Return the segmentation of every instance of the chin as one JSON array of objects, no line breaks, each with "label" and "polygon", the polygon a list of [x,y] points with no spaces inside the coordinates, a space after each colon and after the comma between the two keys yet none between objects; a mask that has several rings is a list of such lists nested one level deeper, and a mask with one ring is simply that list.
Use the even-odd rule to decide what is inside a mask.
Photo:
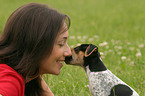
[{"label": "chin", "polygon": [[59,75],[61,71],[59,70],[58,71],[54,71],[53,73],[50,73],[54,75]]},{"label": "chin", "polygon": [[59,75],[60,73],[60,69],[59,71],[49,72],[44,72],[41,74],[46,74]]},{"label": "chin", "polygon": [[51,75],[59,75],[61,73],[54,73]]}]

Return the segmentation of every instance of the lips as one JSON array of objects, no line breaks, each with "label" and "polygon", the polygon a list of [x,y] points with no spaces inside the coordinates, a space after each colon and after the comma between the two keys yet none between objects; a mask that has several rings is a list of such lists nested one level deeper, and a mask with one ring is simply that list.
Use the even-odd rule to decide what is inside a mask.
[{"label": "lips", "polygon": [[58,64],[61,68],[63,66],[64,60],[59,60],[61,61],[57,61]]},{"label": "lips", "polygon": [[56,61],[59,63],[64,63],[64,61]]}]

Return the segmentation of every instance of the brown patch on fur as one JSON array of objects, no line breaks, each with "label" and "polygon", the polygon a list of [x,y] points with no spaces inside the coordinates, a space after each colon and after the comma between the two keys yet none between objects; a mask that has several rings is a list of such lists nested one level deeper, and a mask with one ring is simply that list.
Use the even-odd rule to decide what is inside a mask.
[{"label": "brown patch on fur", "polygon": [[72,60],[70,61],[70,65],[82,66],[83,68],[84,60],[83,59],[85,54],[83,53],[85,52],[79,51],[77,54],[73,48],[72,50]]}]

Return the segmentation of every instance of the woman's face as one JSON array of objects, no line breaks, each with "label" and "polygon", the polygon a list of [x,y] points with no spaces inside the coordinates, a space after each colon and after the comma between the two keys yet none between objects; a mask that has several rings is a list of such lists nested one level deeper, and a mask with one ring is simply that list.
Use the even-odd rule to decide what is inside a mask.
[{"label": "woman's face", "polygon": [[63,66],[64,61],[66,56],[70,56],[71,55],[71,51],[70,48],[67,43],[68,35],[68,31],[67,31],[65,32],[64,32],[57,36],[55,43],[53,47],[53,48],[52,52],[50,56],[45,58],[44,59],[41,63],[39,73],[40,71],[40,75],[41,74],[47,73],[57,75],[60,73],[61,69]]}]

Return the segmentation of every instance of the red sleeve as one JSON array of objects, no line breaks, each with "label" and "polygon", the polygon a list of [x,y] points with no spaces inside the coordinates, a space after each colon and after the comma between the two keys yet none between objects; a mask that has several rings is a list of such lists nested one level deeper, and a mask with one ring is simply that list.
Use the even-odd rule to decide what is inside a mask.
[{"label": "red sleeve", "polygon": [[0,94],[4,96],[24,96],[24,93],[25,85],[23,77],[17,73],[17,72],[7,65],[3,64],[0,64]]}]

